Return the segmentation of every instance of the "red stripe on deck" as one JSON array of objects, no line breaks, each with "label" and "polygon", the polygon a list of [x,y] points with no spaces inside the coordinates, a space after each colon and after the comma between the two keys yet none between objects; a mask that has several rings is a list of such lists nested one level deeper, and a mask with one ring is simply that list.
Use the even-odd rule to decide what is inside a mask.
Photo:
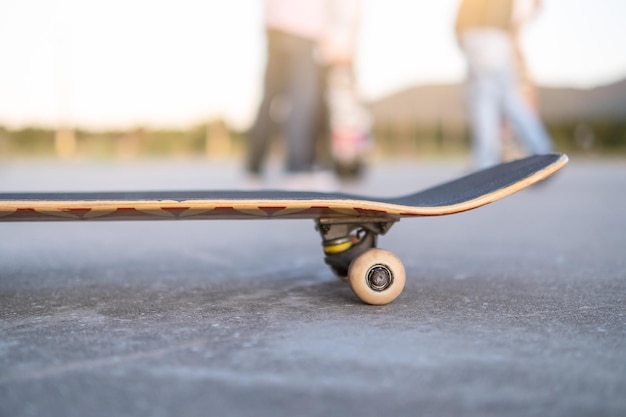
[{"label": "red stripe on deck", "polygon": [[384,210],[380,210],[366,209],[355,207],[354,210],[363,215],[370,215],[387,214],[388,212]]},{"label": "red stripe on deck", "polygon": [[139,211],[133,208],[117,208],[115,211],[101,218],[135,218],[133,217],[139,218],[143,218],[150,217],[150,215],[144,212]]}]

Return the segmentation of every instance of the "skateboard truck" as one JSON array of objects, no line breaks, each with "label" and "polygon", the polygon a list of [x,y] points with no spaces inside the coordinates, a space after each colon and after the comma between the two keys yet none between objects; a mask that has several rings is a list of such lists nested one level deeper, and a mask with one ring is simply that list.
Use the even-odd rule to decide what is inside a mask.
[{"label": "skateboard truck", "polygon": [[316,221],[316,228],[320,233],[322,237],[322,244],[324,248],[325,262],[341,277],[347,277],[348,270],[351,262],[358,256],[369,249],[376,247],[378,234],[385,234],[399,218],[388,217],[368,219],[365,223],[363,218],[354,217],[345,219],[321,218]]},{"label": "skateboard truck", "polygon": [[341,280],[348,282],[358,297],[370,304],[385,304],[396,298],[404,287],[405,276],[404,269],[400,260],[390,252],[380,249],[376,249],[378,235],[386,233],[399,218],[391,216],[366,218],[361,217],[347,218],[321,218],[316,221],[316,228],[320,233],[325,256],[324,260]]}]

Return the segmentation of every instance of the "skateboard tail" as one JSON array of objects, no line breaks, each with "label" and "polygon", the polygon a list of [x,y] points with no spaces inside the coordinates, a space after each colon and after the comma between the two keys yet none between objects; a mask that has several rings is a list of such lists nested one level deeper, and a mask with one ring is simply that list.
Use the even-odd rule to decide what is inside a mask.
[{"label": "skateboard tail", "polygon": [[482,170],[469,175],[411,195],[388,200],[392,204],[406,206],[407,210],[396,214],[404,217],[415,216],[435,216],[453,214],[471,210],[494,202],[511,195],[542,181],[556,173],[568,163],[568,157],[564,154],[553,153],[544,155],[536,155]]}]

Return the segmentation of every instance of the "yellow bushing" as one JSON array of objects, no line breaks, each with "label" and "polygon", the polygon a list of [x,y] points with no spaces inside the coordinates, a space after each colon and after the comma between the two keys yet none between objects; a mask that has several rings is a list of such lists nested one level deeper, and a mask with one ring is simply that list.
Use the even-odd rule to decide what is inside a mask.
[{"label": "yellow bushing", "polygon": [[353,244],[349,239],[348,241],[340,243],[329,245],[324,246],[324,253],[327,254],[335,254],[343,252],[351,248]]}]

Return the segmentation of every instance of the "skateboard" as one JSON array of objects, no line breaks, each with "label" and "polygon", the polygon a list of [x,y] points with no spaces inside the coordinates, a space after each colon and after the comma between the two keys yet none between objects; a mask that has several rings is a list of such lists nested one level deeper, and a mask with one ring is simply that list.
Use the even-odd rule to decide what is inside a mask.
[{"label": "skateboard", "polygon": [[376,305],[387,304],[399,296],[405,284],[405,272],[402,262],[391,252],[377,248],[377,237],[386,233],[401,218],[447,215],[467,211],[496,201],[523,189],[548,177],[563,167],[569,161],[566,155],[557,153],[533,156],[495,166],[413,194],[392,198],[377,198],[341,193],[330,193],[299,191],[182,191],[158,192],[0,193],[0,221],[77,221],[144,220],[221,219],[313,219],[321,238],[325,261],[337,276],[347,281],[354,292],[363,302]]}]

